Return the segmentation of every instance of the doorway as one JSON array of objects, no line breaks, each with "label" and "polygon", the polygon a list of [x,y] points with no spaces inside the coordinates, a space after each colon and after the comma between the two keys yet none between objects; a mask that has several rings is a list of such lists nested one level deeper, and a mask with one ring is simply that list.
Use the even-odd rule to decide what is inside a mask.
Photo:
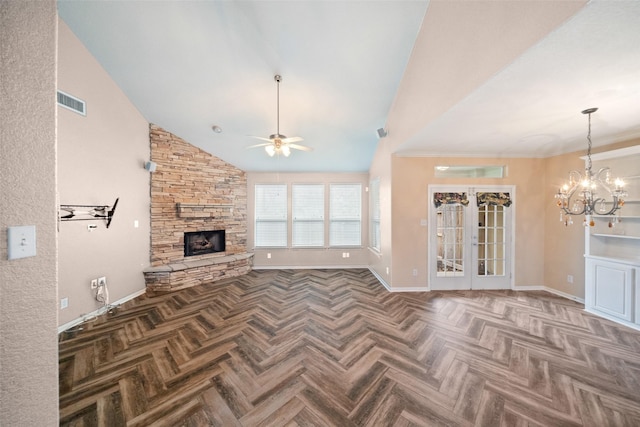
[{"label": "doorway", "polygon": [[513,256],[512,252],[513,230],[513,212],[515,208],[515,186],[492,186],[474,187],[473,186],[429,186],[429,209],[429,289],[434,290],[503,289],[511,289]]}]

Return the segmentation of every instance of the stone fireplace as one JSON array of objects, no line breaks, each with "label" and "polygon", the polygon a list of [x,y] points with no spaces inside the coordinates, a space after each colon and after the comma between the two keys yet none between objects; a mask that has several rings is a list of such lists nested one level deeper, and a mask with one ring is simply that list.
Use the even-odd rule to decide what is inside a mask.
[{"label": "stone fireplace", "polygon": [[205,152],[163,129],[150,124],[151,161],[157,164],[156,171],[151,174],[151,267],[144,271],[147,293],[151,294],[176,290],[243,274],[250,271],[253,254],[246,251],[247,217],[247,181],[245,172]]}]

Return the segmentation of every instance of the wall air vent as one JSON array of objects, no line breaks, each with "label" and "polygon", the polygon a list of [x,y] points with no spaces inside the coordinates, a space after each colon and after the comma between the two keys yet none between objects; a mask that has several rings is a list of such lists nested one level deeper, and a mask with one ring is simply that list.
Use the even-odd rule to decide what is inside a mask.
[{"label": "wall air vent", "polygon": [[72,96],[61,91],[57,91],[57,101],[58,105],[76,112],[86,117],[86,103],[78,98]]}]

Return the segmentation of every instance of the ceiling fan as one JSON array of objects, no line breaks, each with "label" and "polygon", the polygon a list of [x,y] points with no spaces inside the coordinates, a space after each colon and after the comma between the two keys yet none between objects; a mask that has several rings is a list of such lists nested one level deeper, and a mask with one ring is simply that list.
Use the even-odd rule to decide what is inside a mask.
[{"label": "ceiling fan", "polygon": [[280,134],[279,127],[279,88],[282,78],[279,74],[273,77],[277,84],[277,126],[276,133],[271,135],[267,138],[256,136],[252,137],[269,142],[267,142],[250,146],[246,148],[264,147],[268,155],[272,157],[276,154],[283,154],[286,158],[291,154],[291,149],[295,149],[305,151],[311,151],[314,149],[296,143],[304,140],[300,137],[287,137],[284,135]]}]

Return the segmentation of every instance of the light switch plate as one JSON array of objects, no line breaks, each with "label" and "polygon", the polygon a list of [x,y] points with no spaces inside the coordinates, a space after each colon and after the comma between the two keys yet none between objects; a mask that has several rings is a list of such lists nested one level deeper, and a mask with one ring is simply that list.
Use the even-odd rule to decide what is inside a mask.
[{"label": "light switch plate", "polygon": [[10,260],[36,256],[36,226],[16,226],[14,227],[8,227],[8,259]]}]

